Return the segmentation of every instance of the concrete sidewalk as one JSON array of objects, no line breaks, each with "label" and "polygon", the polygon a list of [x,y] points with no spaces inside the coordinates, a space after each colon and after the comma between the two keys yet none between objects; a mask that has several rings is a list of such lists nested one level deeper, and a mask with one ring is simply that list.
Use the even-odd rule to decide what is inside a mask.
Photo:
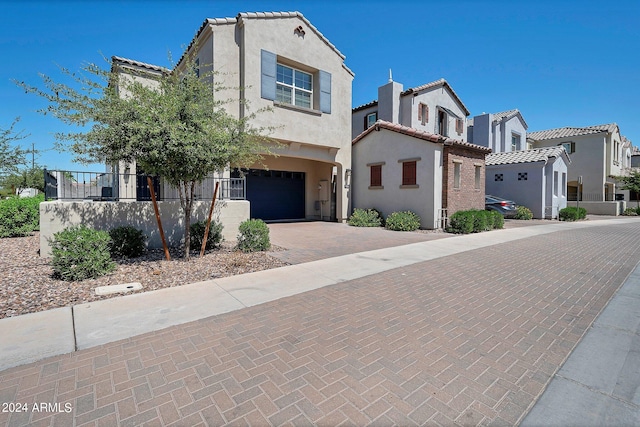
[{"label": "concrete sidewalk", "polygon": [[638,218],[620,218],[616,219],[543,225],[459,236],[352,254],[252,273],[108,299],[79,305],[4,319],[0,319],[0,336],[5,337],[0,344],[0,371],[55,355],[88,348],[236,310],[265,303],[289,296],[402,267],[467,251],[559,231],[633,222],[638,222]]}]

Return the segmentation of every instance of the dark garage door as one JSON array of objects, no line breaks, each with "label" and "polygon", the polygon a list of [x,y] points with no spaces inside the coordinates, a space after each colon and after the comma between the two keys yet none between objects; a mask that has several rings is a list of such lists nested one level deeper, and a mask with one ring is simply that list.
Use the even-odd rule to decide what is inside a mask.
[{"label": "dark garage door", "polygon": [[251,169],[246,175],[246,196],[250,203],[250,217],[266,220],[301,219],[305,217],[305,174],[301,172],[294,172]]}]

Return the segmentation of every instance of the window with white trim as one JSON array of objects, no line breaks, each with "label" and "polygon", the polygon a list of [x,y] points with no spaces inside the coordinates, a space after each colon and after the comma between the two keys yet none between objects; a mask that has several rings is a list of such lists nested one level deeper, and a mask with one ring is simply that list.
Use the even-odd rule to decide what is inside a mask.
[{"label": "window with white trim", "polygon": [[313,104],[313,79],[311,74],[281,64],[277,64],[276,87],[276,101],[307,108],[311,108]]},{"label": "window with white trim", "polygon": [[365,122],[366,129],[367,129],[375,124],[377,120],[377,112],[373,112],[366,115]]}]

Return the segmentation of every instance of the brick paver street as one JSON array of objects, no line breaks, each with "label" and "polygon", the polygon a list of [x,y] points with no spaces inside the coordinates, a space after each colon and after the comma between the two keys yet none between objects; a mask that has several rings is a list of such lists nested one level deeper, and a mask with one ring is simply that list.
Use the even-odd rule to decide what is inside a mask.
[{"label": "brick paver street", "polygon": [[[607,302],[640,260],[640,229],[638,222],[557,232],[457,254],[334,285],[284,299],[0,372],[0,402],[27,404],[27,412],[0,413],[0,425],[80,426],[147,425],[296,425],[514,425],[520,421]],[[33,403],[59,403],[62,413],[32,411]]]}]

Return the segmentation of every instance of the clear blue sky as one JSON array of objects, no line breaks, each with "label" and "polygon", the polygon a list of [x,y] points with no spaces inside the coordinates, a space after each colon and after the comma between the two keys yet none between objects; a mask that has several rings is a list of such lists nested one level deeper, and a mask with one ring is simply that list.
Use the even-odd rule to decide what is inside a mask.
[{"label": "clear blue sky", "polygon": [[[262,11],[301,11],[346,57],[346,63],[355,73],[352,105],[356,106],[377,98],[377,87],[387,82],[389,68],[393,69],[393,78],[407,88],[443,78],[449,82],[473,115],[519,108],[532,131],[568,126],[585,126],[616,122],[624,135],[640,146],[640,0],[596,1],[565,1],[561,0],[393,1],[218,1],[1,1],[0,50],[4,59],[0,71],[0,128],[6,129],[16,116],[21,116],[19,127],[32,135],[21,143],[43,150],[53,147],[53,132],[66,130],[53,118],[39,115],[34,111],[44,105],[39,98],[26,94],[11,82],[12,78],[41,86],[38,73],[59,77],[56,64],[76,70],[85,62],[101,62],[103,56],[116,55],[168,67],[167,51],[178,58],[206,17],[234,17],[239,12]],[[50,168],[103,171],[103,165],[85,167],[70,162],[71,154],[47,151],[36,161]]]}]

